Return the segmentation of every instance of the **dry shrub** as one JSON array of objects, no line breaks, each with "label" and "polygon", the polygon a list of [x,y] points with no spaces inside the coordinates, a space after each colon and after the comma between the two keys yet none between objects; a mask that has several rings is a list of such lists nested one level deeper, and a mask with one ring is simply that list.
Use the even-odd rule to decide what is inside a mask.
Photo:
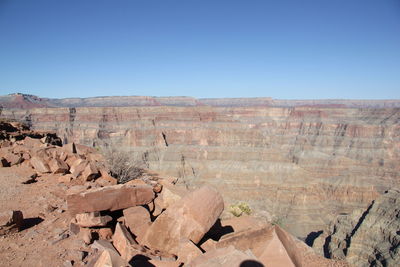
[{"label": "dry shrub", "polygon": [[244,214],[250,215],[251,214],[251,210],[250,206],[246,203],[245,202],[242,202],[232,205],[229,206],[229,210],[234,216],[239,217]]},{"label": "dry shrub", "polygon": [[127,182],[131,180],[139,178],[144,172],[143,168],[144,164],[143,162],[134,158],[133,153],[130,153],[117,148],[114,146],[104,149],[103,154],[107,162],[108,167],[110,171],[110,175],[117,179],[118,183],[122,184]]}]

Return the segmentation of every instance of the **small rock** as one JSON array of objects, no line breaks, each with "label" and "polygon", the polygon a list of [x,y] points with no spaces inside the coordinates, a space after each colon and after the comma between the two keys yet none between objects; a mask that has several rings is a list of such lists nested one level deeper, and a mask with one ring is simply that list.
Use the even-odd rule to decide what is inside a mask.
[{"label": "small rock", "polygon": [[52,212],[56,209],[58,208],[56,207],[55,207],[47,203],[47,204],[44,205],[44,211],[48,213]]},{"label": "small rock", "polygon": [[96,179],[98,176],[99,178],[99,172],[97,168],[94,163],[88,163],[81,175],[84,181],[90,181]]},{"label": "small rock", "polygon": [[58,179],[59,184],[60,183],[69,184],[72,180],[73,179],[72,174],[67,174],[62,176],[61,175]]},{"label": "small rock", "polygon": [[157,184],[153,186],[153,191],[156,193],[160,193],[162,190],[163,186],[162,185],[157,183]]},{"label": "small rock", "polygon": [[77,214],[75,218],[76,218],[76,222],[79,226],[84,227],[93,227],[106,226],[108,222],[112,221],[112,217],[107,215],[108,216],[101,216],[99,211],[93,212]]},{"label": "small rock", "polygon": [[3,157],[0,157],[0,167],[9,167],[10,165],[8,161]]},{"label": "small rock", "polygon": [[80,232],[80,228],[79,225],[76,224],[76,220],[74,219],[73,219],[70,224],[69,227],[70,232],[76,235]]},{"label": "small rock", "polygon": [[86,228],[81,228],[79,234],[80,238],[88,245],[91,244],[92,240],[92,233],[90,229]]},{"label": "small rock", "polygon": [[111,229],[112,228],[102,228],[98,230],[99,237],[100,239],[104,239],[108,240],[112,238],[113,233]]},{"label": "small rock", "polygon": [[21,211],[17,210],[18,211],[9,211],[0,213],[0,236],[3,232],[3,234],[14,231],[15,230],[19,231],[21,228],[23,224],[23,215]]}]

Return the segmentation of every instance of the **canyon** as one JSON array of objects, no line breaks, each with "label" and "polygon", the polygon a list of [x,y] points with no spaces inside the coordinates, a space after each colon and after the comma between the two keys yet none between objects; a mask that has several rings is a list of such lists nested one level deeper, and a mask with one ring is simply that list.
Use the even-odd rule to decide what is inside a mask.
[{"label": "canyon", "polygon": [[[126,97],[124,103],[117,97],[53,100],[36,98],[32,100],[32,96],[15,95],[2,102],[1,117],[25,122],[35,130],[55,132],[66,143],[76,142],[95,147],[99,150],[111,145],[129,151],[148,168],[170,176],[180,177],[178,182],[191,189],[206,184],[212,185],[222,193],[226,206],[245,201],[250,206],[253,213],[280,224],[284,229],[304,240],[311,238],[309,234],[324,230],[339,215],[351,214],[355,209],[367,209],[370,204],[388,189],[399,186],[400,132],[400,100],[369,101],[347,100],[276,100],[269,98],[239,99],[198,99],[182,97],[159,98],[149,97]],[[6,102],[20,104],[6,106]]]}]

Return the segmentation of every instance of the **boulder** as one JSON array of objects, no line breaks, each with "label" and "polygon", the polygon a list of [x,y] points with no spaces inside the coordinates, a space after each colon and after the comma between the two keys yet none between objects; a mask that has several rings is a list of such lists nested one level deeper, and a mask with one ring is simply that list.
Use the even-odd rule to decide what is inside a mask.
[{"label": "boulder", "polygon": [[178,261],[182,263],[188,263],[198,256],[202,255],[202,253],[200,249],[188,239],[185,239],[180,241],[178,253]]},{"label": "boulder", "polygon": [[108,222],[112,221],[112,217],[107,215],[106,216],[102,216],[101,217],[100,212],[91,212],[87,213],[83,213],[75,215],[76,220],[76,224],[82,227],[95,227],[106,226]]},{"label": "boulder", "polygon": [[57,158],[54,158],[50,160],[49,165],[51,172],[56,174],[59,173],[67,173],[69,169],[68,165],[63,161]]},{"label": "boulder", "polygon": [[72,165],[71,164],[70,171],[74,178],[76,178],[82,174],[88,164],[89,163],[85,160],[81,159],[77,159]]},{"label": "boulder", "polygon": [[156,193],[160,193],[162,190],[163,186],[162,185],[157,183],[157,185],[156,183],[153,187],[153,191]]},{"label": "boulder", "polygon": [[187,190],[181,187],[176,186],[172,186],[171,184],[164,186],[161,192],[154,201],[154,210],[153,214],[154,216],[158,216],[164,210],[179,200],[183,197],[188,194]]},{"label": "boulder", "polygon": [[[3,147],[5,148],[0,148],[0,157],[4,158],[8,163],[10,166],[18,164],[24,161],[20,153],[13,153],[13,149],[10,147]],[[7,165],[6,163],[5,165]]]},{"label": "boulder", "polygon": [[147,183],[142,180],[138,179],[134,179],[132,180],[131,180],[125,183],[125,184],[130,185],[147,185]]},{"label": "boulder", "polygon": [[76,153],[80,155],[82,155],[86,156],[92,154],[96,154],[97,152],[97,150],[95,148],[80,144],[75,144]]},{"label": "boulder", "polygon": [[232,228],[232,231],[236,233],[248,230],[252,230],[259,229],[265,227],[269,227],[273,226],[269,223],[265,221],[265,219],[258,218],[251,216],[247,215],[243,215],[239,217],[234,217],[229,219],[221,220],[221,226],[225,228]]},{"label": "boulder", "polygon": [[[114,246],[118,251],[123,259],[130,262],[137,256],[143,256],[149,259],[159,261],[175,261],[175,257],[173,255],[162,253],[159,251],[151,250],[140,245],[134,240],[132,236],[124,225],[117,223],[114,233],[113,238],[112,236]],[[134,267],[138,265],[133,264]]]},{"label": "boulder", "polygon": [[94,267],[124,267],[128,265],[118,254],[118,253],[108,250],[104,250],[99,257],[94,265]]},{"label": "boulder", "polygon": [[14,154],[10,152],[6,154],[5,153],[4,157],[8,162],[10,166],[16,165],[22,163],[24,159],[23,158],[21,155]]},{"label": "boulder", "polygon": [[52,157],[50,152],[52,148],[40,148],[42,147],[36,148],[36,147],[31,149],[31,154],[32,158],[34,156],[42,159],[46,161],[47,162],[49,161],[51,157]]},{"label": "boulder", "polygon": [[18,211],[11,211],[1,212],[0,215],[0,227],[7,226],[16,225],[19,229],[22,225],[23,219],[23,215],[21,211],[17,210]]},{"label": "boulder", "polygon": [[[75,154],[69,154],[66,160],[65,161],[70,167],[71,170],[72,167],[72,169],[78,165],[80,165],[78,164],[84,160],[85,159],[83,159],[79,156]],[[70,169],[71,172],[72,174],[72,172]]]},{"label": "boulder", "polygon": [[100,178],[96,179],[96,182],[99,184],[103,186],[112,185],[116,185],[118,183],[116,178],[115,178],[108,174],[107,170],[103,168],[99,168]]},{"label": "boulder", "polygon": [[139,253],[132,245],[137,244],[133,239],[131,235],[125,227],[119,223],[117,223],[114,233],[113,237],[112,238],[114,247],[115,247],[120,254],[122,258],[128,261],[135,255]]},{"label": "boulder", "polygon": [[15,153],[24,153],[29,152],[30,148],[27,147],[23,145],[15,145],[12,150]]},{"label": "boulder", "polygon": [[[299,261],[296,262],[299,264],[295,264],[296,260],[295,256],[296,252],[296,246],[294,243],[285,245],[280,238],[277,233],[277,228],[274,228],[271,232],[272,236],[271,240],[265,243],[265,245],[253,251],[258,256],[259,260],[264,264],[269,266],[300,266]],[[292,254],[293,260],[289,255]]]},{"label": "boulder", "polygon": [[0,141],[0,148],[6,147],[10,147],[12,146],[12,142],[8,140],[4,140]]},{"label": "boulder", "polygon": [[23,215],[21,211],[17,210],[18,211],[11,211],[1,212],[0,215],[0,235],[1,235],[20,230],[23,224]]},{"label": "boulder", "polygon": [[75,144],[73,143],[67,143],[69,144],[64,144],[62,147],[63,150],[70,154],[74,154],[77,153]]},{"label": "boulder", "polygon": [[106,176],[101,176],[95,180],[97,184],[102,185],[100,186],[104,186],[117,185],[118,184],[116,179],[110,176],[104,177]]},{"label": "boulder", "polygon": [[[216,245],[217,248],[227,247],[232,245],[237,249],[244,251],[250,249],[254,252],[253,250],[260,247],[264,247],[266,243],[270,241],[272,237],[272,230],[273,232],[271,225],[266,227],[252,229],[248,229],[244,231],[229,233],[222,236]],[[259,255],[255,253],[256,257]]]},{"label": "boulder", "polygon": [[31,157],[29,153],[26,152],[22,154],[22,158],[25,160],[29,160]]},{"label": "boulder", "polygon": [[60,183],[69,184],[73,179],[72,174],[68,174],[61,176],[58,178],[58,182]]},{"label": "boulder", "polygon": [[68,153],[67,153],[64,151],[62,151],[58,150],[58,153],[59,159],[65,162],[66,161],[68,157]]},{"label": "boulder", "polygon": [[30,159],[30,163],[33,167],[33,168],[39,172],[43,173],[47,173],[51,172],[49,166],[45,160],[36,156],[34,156]]},{"label": "boulder", "polygon": [[111,239],[113,234],[112,229],[110,228],[101,228],[98,230],[99,238],[102,239]]},{"label": "boulder", "polygon": [[99,176],[99,172],[95,164],[90,162],[91,163],[88,163],[81,174],[82,177],[84,181],[89,181],[95,179]]},{"label": "boulder", "polygon": [[137,207],[132,207],[124,210],[123,212],[125,220],[125,223],[129,229],[136,237],[139,242],[149,227],[151,223],[150,215],[147,209],[141,206],[135,206]]},{"label": "boulder", "polygon": [[73,214],[96,211],[108,210],[112,211],[121,209],[125,209],[129,207],[146,204],[150,202],[154,199],[154,193],[151,186],[140,186],[118,185],[108,186],[100,188],[91,189],[84,192],[72,193],[67,193],[67,201],[69,212]]},{"label": "boulder", "polygon": [[207,251],[216,249],[217,248],[217,244],[218,242],[212,239],[208,239],[203,243],[201,244],[201,248],[203,251]]},{"label": "boulder", "polygon": [[95,240],[91,246],[93,249],[97,249],[99,251],[110,250],[116,252],[114,253],[118,253],[114,247],[110,242],[106,240],[101,240]]},{"label": "boulder", "polygon": [[[232,246],[229,247],[212,250],[205,253],[197,257],[188,264],[188,266],[195,267],[238,267],[247,266],[260,267],[265,266],[259,262],[253,254],[249,251],[244,252],[236,249]],[[274,266],[272,265],[266,265],[269,266]]]},{"label": "boulder", "polygon": [[91,243],[93,238],[92,233],[92,231],[88,228],[80,228],[80,230],[78,234],[80,238],[84,241],[85,244],[89,244]]},{"label": "boulder", "polygon": [[30,138],[32,137],[27,136],[26,138],[25,136],[24,142],[23,140],[24,146],[32,148],[33,147],[39,147],[43,144],[40,139]]},{"label": "boulder", "polygon": [[197,244],[208,230],[213,226],[217,219],[224,209],[224,205],[222,197],[216,189],[208,186],[204,186],[192,192],[172,205],[154,221],[147,231],[143,239],[143,243],[149,247],[177,255],[179,248],[180,241],[183,239],[188,239]]},{"label": "boulder", "polygon": [[7,160],[3,157],[0,157],[0,167],[9,167],[10,165]]}]

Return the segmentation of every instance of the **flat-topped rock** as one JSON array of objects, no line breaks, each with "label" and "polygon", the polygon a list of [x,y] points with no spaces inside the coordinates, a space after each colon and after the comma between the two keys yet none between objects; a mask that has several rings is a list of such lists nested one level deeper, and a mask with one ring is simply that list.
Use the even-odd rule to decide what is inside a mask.
[{"label": "flat-topped rock", "polygon": [[114,185],[100,188],[92,189],[83,192],[67,194],[67,199],[68,209],[71,214],[107,210],[113,211],[115,210],[124,209],[135,206],[147,204],[154,199],[154,193],[151,186],[144,186]]}]

